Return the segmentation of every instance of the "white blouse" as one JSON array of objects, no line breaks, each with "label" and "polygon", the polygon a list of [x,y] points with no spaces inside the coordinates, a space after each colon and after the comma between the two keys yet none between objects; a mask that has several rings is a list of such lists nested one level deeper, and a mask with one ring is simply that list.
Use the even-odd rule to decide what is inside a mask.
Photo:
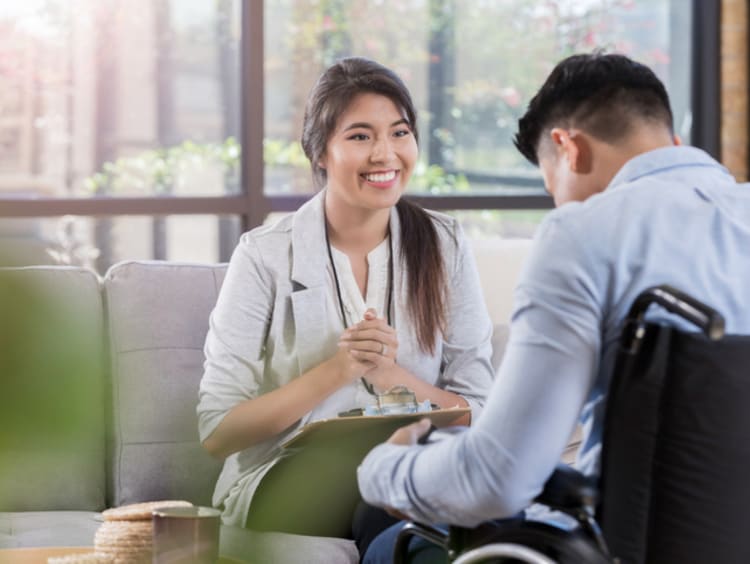
[{"label": "white blouse", "polygon": [[[389,258],[390,252],[389,237],[387,237],[367,255],[368,273],[366,298],[363,297],[357,284],[349,258],[346,254],[333,247],[331,249],[341,289],[342,299],[347,319],[347,326],[351,326],[362,320],[365,312],[368,308],[374,308],[379,317],[387,317],[386,304],[389,280],[388,276]],[[332,270],[329,265],[335,310],[335,314],[340,317],[340,309]]]},{"label": "white blouse", "polygon": [[[363,319],[365,311],[369,308],[373,308],[379,317],[387,317],[386,310],[388,287],[388,276],[390,247],[388,236],[367,255],[368,275],[366,297],[363,297],[355,278],[349,257],[343,252],[331,246],[331,250],[339,282],[342,300],[346,317],[346,327],[352,326]],[[335,417],[341,412],[357,407],[363,407],[376,404],[376,398],[368,392],[361,380],[361,378],[340,389],[312,410],[311,420]],[[328,263],[328,272],[330,279],[329,308],[329,327],[340,327],[342,333],[345,329],[341,315],[333,269]]]}]

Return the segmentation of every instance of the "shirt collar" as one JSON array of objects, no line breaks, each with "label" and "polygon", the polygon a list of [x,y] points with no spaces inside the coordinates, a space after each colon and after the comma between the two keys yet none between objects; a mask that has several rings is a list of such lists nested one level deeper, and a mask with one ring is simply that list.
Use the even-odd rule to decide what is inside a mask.
[{"label": "shirt collar", "polygon": [[643,177],[670,169],[682,167],[710,167],[718,169],[726,174],[731,176],[727,169],[702,150],[694,147],[684,146],[668,146],[643,153],[629,160],[617,173],[609,184],[608,189],[631,182]]}]

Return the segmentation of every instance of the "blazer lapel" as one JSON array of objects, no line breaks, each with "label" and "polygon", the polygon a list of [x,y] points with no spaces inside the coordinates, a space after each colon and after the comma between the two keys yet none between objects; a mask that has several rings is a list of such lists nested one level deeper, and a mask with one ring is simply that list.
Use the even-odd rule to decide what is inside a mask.
[{"label": "blazer lapel", "polygon": [[297,356],[300,374],[325,360],[327,353],[328,332],[324,329],[328,322],[328,314],[327,253],[325,238],[323,205],[324,191],[321,191],[294,214],[292,229],[292,280],[294,289],[291,295],[294,324],[295,352]]}]

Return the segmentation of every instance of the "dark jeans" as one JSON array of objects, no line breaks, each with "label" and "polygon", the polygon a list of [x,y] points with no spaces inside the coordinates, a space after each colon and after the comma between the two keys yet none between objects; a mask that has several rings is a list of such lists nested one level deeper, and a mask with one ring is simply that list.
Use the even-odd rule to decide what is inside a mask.
[{"label": "dark jeans", "polygon": [[381,533],[393,525],[400,523],[400,520],[392,516],[382,509],[368,505],[362,500],[357,507],[352,522],[352,535],[360,555],[360,560],[374,539]]},{"label": "dark jeans", "polygon": [[[368,549],[361,558],[362,564],[391,564],[393,561],[394,549],[398,535],[406,522],[400,521],[384,531],[373,540]],[[418,537],[413,537],[409,545],[409,564],[439,564],[448,563],[447,553],[441,548]]]}]

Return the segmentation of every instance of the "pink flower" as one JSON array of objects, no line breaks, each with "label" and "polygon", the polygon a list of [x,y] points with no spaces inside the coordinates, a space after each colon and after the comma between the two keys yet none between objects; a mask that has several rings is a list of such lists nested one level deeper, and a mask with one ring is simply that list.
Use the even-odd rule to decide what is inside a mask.
[{"label": "pink flower", "polygon": [[520,105],[521,101],[521,95],[515,87],[508,87],[500,89],[500,96],[503,101],[508,105],[512,107],[516,107]]}]

